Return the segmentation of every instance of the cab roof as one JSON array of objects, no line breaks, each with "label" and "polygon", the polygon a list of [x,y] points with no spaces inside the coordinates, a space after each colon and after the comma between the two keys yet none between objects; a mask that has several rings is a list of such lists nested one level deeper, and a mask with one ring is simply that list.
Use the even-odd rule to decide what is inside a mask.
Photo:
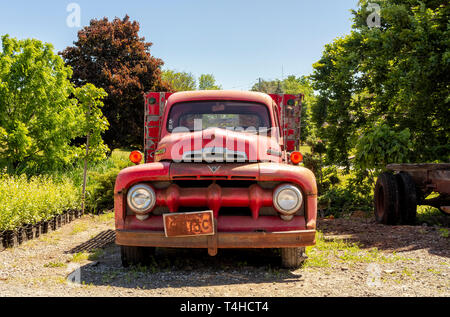
[{"label": "cab roof", "polygon": [[212,100],[223,100],[246,101],[260,103],[265,104],[270,106],[273,101],[271,97],[265,93],[244,91],[220,90],[208,90],[204,91],[196,91],[180,92],[172,94],[168,99],[168,105],[170,106],[176,103],[193,101]]}]

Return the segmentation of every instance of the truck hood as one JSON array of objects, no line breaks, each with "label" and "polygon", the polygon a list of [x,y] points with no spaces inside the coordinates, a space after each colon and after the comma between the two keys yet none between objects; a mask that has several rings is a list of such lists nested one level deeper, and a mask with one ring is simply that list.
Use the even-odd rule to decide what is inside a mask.
[{"label": "truck hood", "polygon": [[221,163],[250,162],[282,162],[282,151],[278,139],[274,137],[245,132],[234,131],[217,128],[211,128],[206,130],[200,131],[181,133],[173,133],[166,136],[160,141],[155,154],[155,161],[193,162],[198,163],[203,162],[210,163],[217,162]]}]

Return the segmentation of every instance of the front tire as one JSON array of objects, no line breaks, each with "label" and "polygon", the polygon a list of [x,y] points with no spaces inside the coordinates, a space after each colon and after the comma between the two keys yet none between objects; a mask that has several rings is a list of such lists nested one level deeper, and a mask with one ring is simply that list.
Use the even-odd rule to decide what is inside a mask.
[{"label": "front tire", "polygon": [[139,265],[144,266],[148,265],[150,261],[150,257],[154,252],[155,248],[138,247],[130,246],[121,246],[121,258],[123,267],[137,266]]},{"label": "front tire", "polygon": [[305,248],[303,247],[299,247],[295,248],[283,248],[281,249],[281,253],[282,267],[292,269],[296,269],[302,266],[307,257],[305,252]]}]

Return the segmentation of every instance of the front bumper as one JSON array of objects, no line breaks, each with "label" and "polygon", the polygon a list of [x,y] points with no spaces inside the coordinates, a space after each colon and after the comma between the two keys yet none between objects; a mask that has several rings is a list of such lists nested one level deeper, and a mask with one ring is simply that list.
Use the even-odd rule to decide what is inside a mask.
[{"label": "front bumper", "polygon": [[243,248],[283,248],[302,247],[315,245],[316,230],[304,230],[280,232],[219,232],[212,236],[200,236],[176,238],[167,238],[163,232],[153,232],[134,230],[116,230],[116,244],[124,246],[156,247],[175,248],[203,248],[208,249],[208,253],[214,257],[217,253],[218,249]]}]

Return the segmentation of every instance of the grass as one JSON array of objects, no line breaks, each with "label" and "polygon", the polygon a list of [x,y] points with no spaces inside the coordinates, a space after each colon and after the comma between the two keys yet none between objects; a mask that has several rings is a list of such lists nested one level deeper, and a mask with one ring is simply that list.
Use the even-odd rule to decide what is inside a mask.
[{"label": "grass", "polygon": [[105,250],[101,248],[97,248],[89,252],[83,251],[84,252],[79,252],[72,255],[71,262],[80,263],[88,260],[91,261],[96,261],[100,259],[105,254]]},{"label": "grass", "polygon": [[[422,224],[424,223],[430,226],[434,226],[445,227],[449,225],[450,224],[449,219],[449,217],[443,214],[436,208],[429,206],[418,206],[417,211],[417,224]],[[441,232],[445,235],[445,231]]]},{"label": "grass", "polygon": [[58,244],[61,239],[60,233],[58,232],[54,232],[52,233],[43,235],[39,237],[39,241],[41,241],[47,243],[54,244]]},{"label": "grass", "polygon": [[93,250],[89,255],[87,260],[96,261],[102,257],[105,253],[105,250],[100,248]]},{"label": "grass", "polygon": [[407,268],[403,268],[402,272],[400,273],[405,277],[406,277],[410,278],[415,279],[414,276],[414,272],[411,270]]},{"label": "grass", "polygon": [[75,225],[74,224],[71,234],[74,235],[83,232],[87,230],[88,230],[88,225],[85,223],[80,223]]},{"label": "grass", "polygon": [[306,251],[308,258],[305,263],[304,267],[317,267],[322,268],[327,267],[331,267],[331,262],[338,261],[338,262],[352,265],[356,263],[393,263],[399,261],[411,261],[412,259],[400,256],[395,253],[389,255],[385,255],[376,248],[366,250],[361,248],[359,244],[353,242],[349,242],[341,239],[326,239],[322,233],[318,232],[316,240],[316,245],[311,247],[307,247]]},{"label": "grass", "polygon": [[119,273],[114,271],[106,273],[105,272],[102,276],[102,282],[106,284],[111,284],[117,277]]},{"label": "grass", "polygon": [[445,228],[441,228],[440,227],[439,232],[441,236],[441,237],[445,238],[449,238],[449,230]]},{"label": "grass", "polygon": [[56,268],[65,267],[66,265],[65,263],[57,262],[50,262],[46,264],[45,263],[44,267],[49,268]]},{"label": "grass", "polygon": [[100,215],[94,218],[95,221],[99,223],[105,223],[109,222],[115,218],[115,213],[113,212],[109,212]]},{"label": "grass", "polygon": [[89,253],[85,252],[81,252],[74,254],[72,257],[71,262],[80,263],[85,261],[89,259]]},{"label": "grass", "polygon": [[437,275],[441,275],[442,273],[443,272],[430,268],[428,269],[427,270],[427,271],[433,274]]}]

